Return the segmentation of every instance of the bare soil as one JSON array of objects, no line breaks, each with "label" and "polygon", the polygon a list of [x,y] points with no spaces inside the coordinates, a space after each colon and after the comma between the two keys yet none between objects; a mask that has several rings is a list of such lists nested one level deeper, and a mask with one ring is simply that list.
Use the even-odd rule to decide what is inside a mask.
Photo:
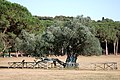
[{"label": "bare soil", "polygon": [[[73,70],[66,69],[62,69],[64,70],[60,69],[61,70],[57,69],[6,69],[0,68],[0,80],[120,80],[120,55],[117,56],[111,55],[107,56],[93,56],[89,57],[79,56],[77,61],[80,65],[80,69],[76,69],[78,70],[72,69]],[[89,63],[93,63],[94,62],[117,62],[118,69],[116,70],[105,70],[107,71],[101,70],[95,70],[97,71],[91,70],[86,67]],[[24,59],[27,61],[31,61],[31,62],[35,60],[35,58],[27,57],[20,57],[18,58],[13,57],[9,58],[0,58],[0,66],[8,66],[8,62],[18,61],[22,61]],[[63,61],[65,61],[66,57],[67,56],[60,56],[58,57],[52,56],[52,58],[57,58]],[[88,69],[81,69],[82,68],[86,68]]]}]

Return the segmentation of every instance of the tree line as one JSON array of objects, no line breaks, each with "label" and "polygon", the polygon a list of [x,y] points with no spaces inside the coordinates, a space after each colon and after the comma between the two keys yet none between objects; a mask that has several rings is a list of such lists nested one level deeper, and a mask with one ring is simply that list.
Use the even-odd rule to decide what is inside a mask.
[{"label": "tree line", "polygon": [[8,1],[4,0],[0,0],[0,55],[7,55],[7,53],[20,51],[18,52],[20,52],[27,56],[27,55],[36,56],[57,55],[55,56],[63,55],[67,54],[68,56],[71,55],[76,55],[74,56],[83,55],[90,56],[92,55],[113,54],[117,55],[120,51],[119,46],[120,46],[119,41],[120,43],[120,21],[115,21],[111,19],[102,17],[102,19],[97,21],[93,20],[89,17],[85,17],[81,15],[75,17],[63,16],[48,17],[42,16],[33,16],[27,9],[27,8],[16,3],[12,3]]}]

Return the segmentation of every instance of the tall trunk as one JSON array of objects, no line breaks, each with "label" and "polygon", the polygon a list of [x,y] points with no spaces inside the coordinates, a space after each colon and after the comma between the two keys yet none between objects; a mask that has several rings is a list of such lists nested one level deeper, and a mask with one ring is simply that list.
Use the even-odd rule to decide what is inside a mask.
[{"label": "tall trunk", "polygon": [[116,41],[113,43],[114,47],[114,56],[116,53]]},{"label": "tall trunk", "polygon": [[64,54],[64,48],[62,46],[61,53],[63,56]]},{"label": "tall trunk", "polygon": [[116,48],[115,55],[117,55],[118,51],[118,42],[119,40],[117,38],[116,44]]},{"label": "tall trunk", "polygon": [[5,43],[4,41],[3,43],[4,47],[2,51],[1,50],[0,54],[3,54],[3,57],[5,57],[4,54],[5,56],[4,52],[7,48],[6,44]]},{"label": "tall trunk", "polygon": [[18,57],[18,50],[16,53],[16,57]]},{"label": "tall trunk", "polygon": [[2,53],[7,49],[12,47],[13,46],[9,46],[4,42],[3,41],[4,47],[2,51]]},{"label": "tall trunk", "polygon": [[108,55],[108,51],[107,40],[105,38],[106,46],[106,55]]},{"label": "tall trunk", "polygon": [[7,30],[7,28],[6,26],[3,32],[4,35]]},{"label": "tall trunk", "polygon": [[9,51],[9,57],[11,57],[11,53]]}]

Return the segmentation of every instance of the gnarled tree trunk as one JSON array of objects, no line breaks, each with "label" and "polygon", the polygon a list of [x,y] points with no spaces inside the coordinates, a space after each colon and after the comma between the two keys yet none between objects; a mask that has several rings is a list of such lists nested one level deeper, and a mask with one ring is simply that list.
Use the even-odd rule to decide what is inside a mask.
[{"label": "gnarled tree trunk", "polygon": [[68,54],[67,56],[66,63],[67,63],[71,62],[76,63],[78,55],[77,57],[77,54]]}]

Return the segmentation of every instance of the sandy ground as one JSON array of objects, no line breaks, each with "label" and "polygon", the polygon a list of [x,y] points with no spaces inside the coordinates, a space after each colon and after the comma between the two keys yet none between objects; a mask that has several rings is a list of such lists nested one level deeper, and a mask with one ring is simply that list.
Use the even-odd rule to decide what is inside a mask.
[{"label": "sandy ground", "polygon": [[[67,69],[62,70],[56,69],[47,69],[49,70],[45,69],[6,69],[0,68],[0,80],[120,80],[120,56],[117,56],[112,55],[108,56],[98,56],[100,57],[95,56],[89,57],[79,56],[77,61],[82,67],[79,68],[87,68],[88,67],[85,67],[86,66],[90,63],[95,62],[117,62],[118,69],[116,70],[106,70],[108,71],[100,70],[95,70],[97,71],[86,69],[88,70],[84,69],[70,70],[69,69],[65,70]],[[20,58],[0,58],[0,66],[8,66],[8,62],[18,61],[22,61],[24,59],[27,61],[32,61],[36,59],[34,58],[30,58],[22,57]],[[66,56],[58,56],[60,57],[56,57],[63,61],[65,61]],[[52,58],[57,58],[53,56],[52,56]],[[85,66],[83,67],[83,64]]]},{"label": "sandy ground", "polygon": [[120,71],[94,71],[82,70],[84,71],[78,70],[51,70],[35,69],[0,69],[0,80],[120,80]]}]

